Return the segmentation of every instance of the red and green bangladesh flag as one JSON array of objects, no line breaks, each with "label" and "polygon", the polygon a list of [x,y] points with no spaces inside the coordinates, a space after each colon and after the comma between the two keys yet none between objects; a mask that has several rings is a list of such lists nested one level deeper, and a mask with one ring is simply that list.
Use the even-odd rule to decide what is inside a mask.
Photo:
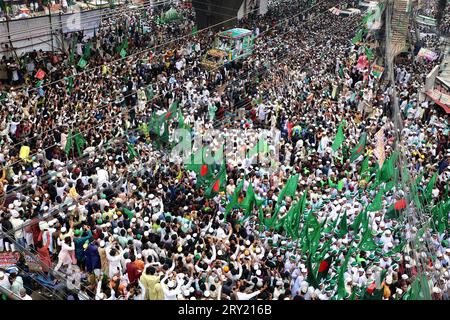
[{"label": "red and green bangladesh flag", "polygon": [[389,219],[395,219],[399,217],[401,211],[407,208],[407,202],[404,198],[397,201],[389,207],[389,208],[385,214],[385,217]]},{"label": "red and green bangladesh flag", "polygon": [[171,104],[168,111],[163,115],[163,119],[167,121],[172,119],[173,118],[177,115],[178,103],[176,100],[175,102]]},{"label": "red and green bangladesh flag", "polygon": [[361,136],[358,144],[352,149],[350,159],[351,162],[355,161],[357,158],[364,154],[365,146],[366,146],[367,134],[365,131]]},{"label": "red and green bangladesh flag", "polygon": [[227,177],[226,174],[226,169],[225,162],[223,162],[220,169],[218,173],[212,181],[212,182],[205,192],[206,197],[211,198],[218,194],[220,192],[225,190],[226,186]]},{"label": "red and green bangladesh flag", "polygon": [[325,277],[326,277],[330,268],[332,264],[333,258],[334,257],[330,256],[329,257],[321,262],[319,266],[317,278],[317,280],[320,284],[321,279]]},{"label": "red and green bangladesh flag", "polygon": [[199,149],[196,153],[191,155],[190,161],[185,164],[187,169],[196,173],[197,183],[197,187],[202,186],[207,186],[210,181],[213,177],[213,174],[215,163],[209,164],[205,163],[205,154],[206,150],[204,146],[203,148]]}]

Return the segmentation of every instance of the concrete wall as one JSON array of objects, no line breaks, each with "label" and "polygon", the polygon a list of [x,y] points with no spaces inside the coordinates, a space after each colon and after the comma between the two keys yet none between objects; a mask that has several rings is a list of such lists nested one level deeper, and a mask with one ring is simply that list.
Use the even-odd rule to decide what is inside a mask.
[{"label": "concrete wall", "polygon": [[62,46],[61,42],[62,34],[81,30],[85,29],[85,35],[90,36],[94,33],[94,28],[98,28],[101,18],[109,9],[100,9],[68,14],[46,16],[16,20],[9,21],[9,27],[6,21],[0,23],[0,39],[1,55],[5,55],[5,44],[10,45],[10,40],[18,56],[24,52],[41,49],[45,51],[56,50]]}]

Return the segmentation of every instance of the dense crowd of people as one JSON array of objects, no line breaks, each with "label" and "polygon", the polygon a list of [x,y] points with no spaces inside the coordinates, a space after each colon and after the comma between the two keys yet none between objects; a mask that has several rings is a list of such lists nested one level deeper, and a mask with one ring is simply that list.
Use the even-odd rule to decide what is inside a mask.
[{"label": "dense crowd of people", "polygon": [[[195,11],[175,6],[181,17],[173,22],[161,22],[160,16],[168,7],[125,9],[103,20],[93,39],[74,32],[66,41],[71,47],[65,55],[34,51],[17,61],[13,56],[2,58],[9,69],[2,80],[0,155],[2,174],[0,179],[1,251],[20,251],[21,258],[14,267],[0,271],[0,284],[26,300],[34,293],[25,284],[29,276],[25,254],[36,256],[42,283],[54,289],[55,298],[87,300],[194,300],[199,299],[328,300],[450,298],[448,211],[448,187],[450,154],[448,116],[437,106],[420,97],[427,73],[443,58],[430,62],[410,53],[396,61],[394,85],[373,71],[372,65],[384,62],[372,32],[354,41],[362,16],[337,16],[327,9],[350,1],[316,1],[312,9],[309,1],[271,1],[267,15],[251,14],[236,24],[252,31],[255,42],[252,56],[236,61],[227,61],[209,71],[200,64],[216,35],[211,29],[194,31]],[[225,138],[233,147],[223,152],[226,158],[211,166],[212,176],[203,184],[205,164],[198,170],[171,153],[171,146],[177,142],[171,133],[165,141],[159,127],[150,125],[159,116],[169,133],[184,127],[215,151]],[[267,129],[276,133],[266,141],[269,164],[257,162],[262,153],[247,152],[260,144],[255,136]],[[394,97],[398,97],[401,126],[395,120]],[[440,43],[424,39],[429,49]],[[45,73],[43,80],[34,76],[41,71]],[[193,154],[203,149],[196,145]]]}]

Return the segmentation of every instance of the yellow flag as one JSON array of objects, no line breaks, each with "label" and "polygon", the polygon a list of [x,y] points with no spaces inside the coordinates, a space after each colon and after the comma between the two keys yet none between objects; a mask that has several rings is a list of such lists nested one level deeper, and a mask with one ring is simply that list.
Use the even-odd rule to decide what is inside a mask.
[{"label": "yellow flag", "polygon": [[30,147],[28,146],[22,146],[20,150],[20,151],[19,155],[20,159],[30,162],[32,161],[29,158],[30,151]]},{"label": "yellow flag", "polygon": [[176,178],[176,180],[180,181],[181,177],[182,177],[182,173],[181,169],[180,169]]}]

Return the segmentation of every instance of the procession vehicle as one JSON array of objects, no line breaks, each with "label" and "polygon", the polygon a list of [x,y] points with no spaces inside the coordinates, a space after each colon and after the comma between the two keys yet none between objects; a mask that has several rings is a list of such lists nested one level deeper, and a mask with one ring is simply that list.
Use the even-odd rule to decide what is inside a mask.
[{"label": "procession vehicle", "polygon": [[218,33],[214,41],[213,48],[208,51],[200,64],[207,70],[213,70],[228,62],[247,57],[253,53],[254,43],[254,36],[251,30],[240,28],[234,28]]}]

